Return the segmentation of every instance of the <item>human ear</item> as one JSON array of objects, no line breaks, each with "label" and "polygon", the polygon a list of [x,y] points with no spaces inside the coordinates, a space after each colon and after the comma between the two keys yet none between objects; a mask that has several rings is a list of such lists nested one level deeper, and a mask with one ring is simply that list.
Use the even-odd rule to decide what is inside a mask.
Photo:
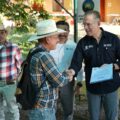
[{"label": "human ear", "polygon": [[98,25],[99,27],[101,23],[99,22],[101,21],[98,21]]}]

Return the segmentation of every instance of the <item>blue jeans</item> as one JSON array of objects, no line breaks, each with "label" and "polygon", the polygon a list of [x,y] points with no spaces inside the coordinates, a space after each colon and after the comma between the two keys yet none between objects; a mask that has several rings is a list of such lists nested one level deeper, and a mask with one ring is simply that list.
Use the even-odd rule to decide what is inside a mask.
[{"label": "blue jeans", "polygon": [[37,108],[30,110],[28,116],[29,120],[56,120],[55,113],[55,109],[53,108]]},{"label": "blue jeans", "polygon": [[101,95],[93,94],[87,91],[88,103],[88,107],[90,115],[90,120],[99,120],[101,108],[103,105],[106,117],[106,120],[118,120],[118,109],[119,105],[117,104],[119,104],[118,99],[118,91],[117,91],[110,93]]},{"label": "blue jeans", "polygon": [[16,102],[16,99],[14,95],[15,95],[16,88],[16,84],[10,84],[12,85],[8,85],[0,86],[0,120],[19,120],[19,111],[18,106]]}]

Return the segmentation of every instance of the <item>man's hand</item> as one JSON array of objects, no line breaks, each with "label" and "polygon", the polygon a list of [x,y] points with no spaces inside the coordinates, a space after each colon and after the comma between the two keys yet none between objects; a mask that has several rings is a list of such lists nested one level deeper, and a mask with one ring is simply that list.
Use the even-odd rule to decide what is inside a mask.
[{"label": "man's hand", "polygon": [[115,70],[120,70],[119,66],[115,63],[116,64],[113,64]]},{"label": "man's hand", "polygon": [[[115,63],[113,65],[114,70],[120,70],[119,66]],[[101,67],[105,66],[107,64],[103,64]]]},{"label": "man's hand", "polygon": [[67,76],[68,74],[69,81],[72,81],[73,79],[74,74],[75,76],[75,71],[72,69],[68,69],[70,70],[66,70]]}]

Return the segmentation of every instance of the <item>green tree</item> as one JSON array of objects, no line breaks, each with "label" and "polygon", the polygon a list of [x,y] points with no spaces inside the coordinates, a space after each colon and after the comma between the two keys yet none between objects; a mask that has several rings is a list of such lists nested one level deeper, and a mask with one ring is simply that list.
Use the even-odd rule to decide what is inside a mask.
[{"label": "green tree", "polygon": [[36,21],[40,19],[49,19],[51,17],[48,12],[44,9],[43,2],[45,0],[37,0],[37,3],[36,0],[34,1],[33,2],[30,6],[24,4],[23,0],[17,0],[17,3],[13,3],[8,1],[9,0],[0,0],[0,13],[4,15],[3,16],[7,17],[7,19],[12,20],[15,24],[15,31],[20,32],[29,32],[31,27],[33,27],[34,29]]}]

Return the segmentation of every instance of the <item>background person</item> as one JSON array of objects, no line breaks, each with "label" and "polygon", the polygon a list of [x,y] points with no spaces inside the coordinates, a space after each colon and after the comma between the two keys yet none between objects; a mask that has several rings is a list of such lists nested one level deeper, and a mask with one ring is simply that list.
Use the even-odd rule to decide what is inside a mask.
[{"label": "background person", "polygon": [[[84,60],[85,68],[85,75],[86,85],[87,91],[88,105],[90,116],[90,120],[99,120],[100,113],[101,109],[101,106],[103,106],[105,111],[106,116],[106,120],[118,120],[118,88],[120,85],[120,79],[119,72],[118,72],[120,69],[120,41],[117,36],[109,32],[105,31],[101,28],[100,27],[100,17],[99,12],[95,11],[88,11],[90,12],[86,12],[83,21],[84,28],[85,30],[87,35],[80,40],[77,45],[72,61],[70,68],[74,69],[76,74],[81,69],[83,60]],[[90,84],[90,80],[91,76],[92,68],[97,67],[101,67],[105,65],[106,64],[113,64],[113,79],[108,80],[110,81],[105,81],[98,83]]]},{"label": "background person", "polygon": [[[36,95],[37,93],[36,99],[36,103],[33,108],[33,109],[29,111],[29,120],[56,120],[55,113],[55,111],[56,101],[58,97],[57,88],[60,87],[61,87],[66,84],[73,79],[73,75],[75,74],[73,70],[69,70],[65,71],[62,73],[59,71],[53,58],[49,53],[49,51],[55,49],[57,44],[59,40],[57,35],[66,31],[60,30],[62,29],[57,29],[55,22],[56,21],[50,20],[44,20],[39,22],[36,25],[37,34],[33,35],[29,40],[30,41],[38,40],[38,44],[33,50],[37,49],[37,47],[39,47],[44,51],[40,52],[39,52],[32,56],[32,58],[30,64],[30,71],[31,79],[36,89]],[[45,80],[44,84],[43,84],[41,89],[39,92],[40,83],[41,83]]]},{"label": "background person", "polygon": [[[65,30],[67,32],[62,33],[58,35],[59,39],[59,43],[58,43],[56,48],[55,50],[51,50],[50,53],[53,57],[57,65],[59,70],[62,72],[66,70],[67,70],[70,65],[73,54],[76,47],[76,43],[72,40],[69,40],[69,30],[70,32],[69,24],[67,22],[63,21],[58,21],[56,24],[58,28]],[[74,100],[74,81],[73,81],[71,82],[70,82],[64,86],[65,87],[60,88],[59,93],[60,100],[63,110],[63,119],[66,120],[72,120],[73,118],[73,108],[74,102],[73,104]],[[82,69],[79,73],[79,78],[77,79],[83,79]]]},{"label": "background person", "polygon": [[18,107],[16,101],[15,95],[16,87],[16,80],[18,75],[20,71],[21,62],[22,60],[20,50],[17,45],[14,44],[9,42],[7,39],[8,32],[7,31],[2,23],[0,23],[0,120],[19,120],[19,112]]}]

